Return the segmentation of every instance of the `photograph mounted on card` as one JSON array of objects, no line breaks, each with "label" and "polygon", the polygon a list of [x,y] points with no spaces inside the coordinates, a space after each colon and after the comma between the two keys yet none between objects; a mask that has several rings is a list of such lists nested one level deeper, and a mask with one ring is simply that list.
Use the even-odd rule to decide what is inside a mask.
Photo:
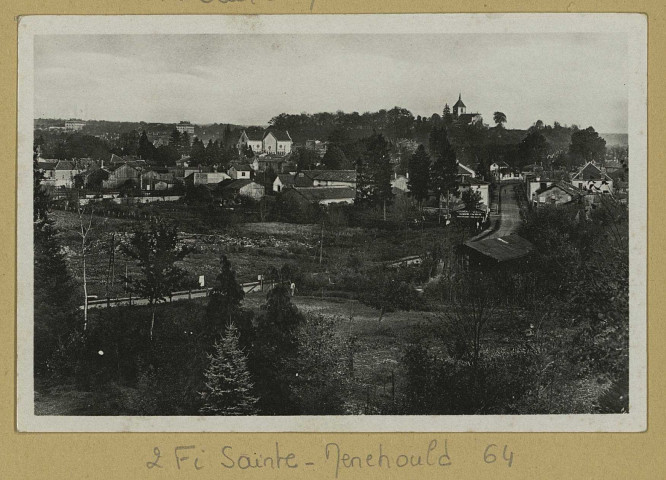
[{"label": "photograph mounted on card", "polygon": [[17,423],[19,431],[88,432],[140,431],[245,432],[642,431],[646,429],[647,22],[638,14],[430,14],[420,15],[204,16],[26,16],[19,21]]}]

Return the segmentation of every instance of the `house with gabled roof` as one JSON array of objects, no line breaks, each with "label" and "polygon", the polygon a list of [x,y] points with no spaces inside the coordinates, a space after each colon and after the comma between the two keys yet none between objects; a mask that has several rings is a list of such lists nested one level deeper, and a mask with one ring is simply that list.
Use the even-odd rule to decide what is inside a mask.
[{"label": "house with gabled roof", "polygon": [[585,196],[585,192],[565,181],[558,181],[543,189],[540,189],[536,191],[532,200],[534,205],[538,207],[549,205],[563,205],[578,201]]},{"label": "house with gabled roof", "polygon": [[270,129],[265,132],[263,139],[263,153],[269,154],[273,154],[282,156],[291,153],[291,150],[293,142],[288,132],[286,131],[275,129]]},{"label": "house with gabled roof", "polygon": [[238,151],[242,152],[244,148],[250,147],[254,153],[258,153],[282,156],[289,154],[292,150],[293,142],[287,130],[286,131],[273,128],[262,131],[248,129],[242,131],[237,143]]},{"label": "house with gabled roof", "polygon": [[312,187],[343,187],[356,188],[356,177],[357,175],[355,170],[311,170],[303,172],[305,175],[312,179]]},{"label": "house with gabled roof", "polygon": [[235,164],[230,167],[228,171],[228,175],[234,180],[239,179],[250,179],[254,171],[251,165],[247,164]]},{"label": "house with gabled roof", "polygon": [[215,195],[220,197],[223,200],[229,201],[231,200],[235,201],[242,197],[251,198],[258,201],[265,196],[265,187],[249,179],[238,179],[236,180],[225,180],[219,183],[215,190]]},{"label": "house with gabled roof", "polygon": [[613,193],[613,179],[604,172],[593,162],[589,162],[579,170],[571,179],[571,184],[578,188],[591,193]]},{"label": "house with gabled roof", "polygon": [[254,153],[259,153],[263,151],[263,144],[264,132],[253,130],[243,130],[241,133],[237,143],[237,147],[240,153],[245,148],[250,147]]},{"label": "house with gabled roof", "polygon": [[481,208],[488,211],[490,207],[490,196],[489,189],[490,183],[482,180],[467,176],[463,176],[459,182],[459,188],[461,193],[467,190],[470,190],[479,194],[481,198],[482,207]]},{"label": "house with gabled roof", "polygon": [[476,172],[471,168],[459,162],[457,164],[457,175],[460,177],[465,177],[465,176],[473,178],[476,177]]},{"label": "house with gabled roof", "polygon": [[300,188],[290,187],[284,189],[281,194],[287,196],[292,197],[297,201],[312,204],[327,205],[339,203],[348,204],[353,204],[355,199],[356,193],[355,189],[344,187],[302,187]]},{"label": "house with gabled roof", "polygon": [[123,164],[111,166],[107,169],[108,173],[108,179],[102,182],[102,187],[106,189],[114,189],[131,182],[137,186],[139,186],[141,182],[141,173],[140,169],[128,163],[123,163]]},{"label": "house with gabled roof", "polygon": [[43,184],[48,186],[66,188],[72,188],[75,182],[74,179],[82,170],[73,162],[68,160],[48,159],[50,160],[38,159],[38,167],[44,174]]},{"label": "house with gabled roof", "polygon": [[463,263],[470,270],[499,268],[526,261],[534,251],[534,246],[527,240],[517,235],[514,234],[502,237],[496,237],[473,241],[471,240],[464,243],[461,247],[461,252],[463,256]]},{"label": "house with gabled roof", "polygon": [[278,174],[273,182],[273,191],[277,193],[281,192],[285,188],[294,186],[294,175],[286,173],[284,174]]}]

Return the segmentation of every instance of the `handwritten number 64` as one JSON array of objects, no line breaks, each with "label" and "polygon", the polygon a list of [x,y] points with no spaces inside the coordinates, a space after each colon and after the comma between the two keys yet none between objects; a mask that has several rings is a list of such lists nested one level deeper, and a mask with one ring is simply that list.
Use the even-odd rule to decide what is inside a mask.
[{"label": "handwritten number 64", "polygon": [[[499,447],[495,444],[491,444],[486,447],[484,454],[484,461],[489,464],[493,463],[497,461],[497,455],[491,452]],[[511,467],[513,462],[513,457],[514,455],[512,451],[508,451],[508,446],[504,445],[502,453],[502,459],[506,462],[508,467]]]}]

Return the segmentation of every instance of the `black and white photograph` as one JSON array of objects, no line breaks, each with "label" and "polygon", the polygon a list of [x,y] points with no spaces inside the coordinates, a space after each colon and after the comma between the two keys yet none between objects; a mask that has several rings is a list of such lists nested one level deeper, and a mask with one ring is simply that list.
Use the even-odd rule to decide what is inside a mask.
[{"label": "black and white photograph", "polygon": [[646,21],[641,15],[615,14],[380,15],[124,17],[23,17],[19,25],[18,218],[18,429],[24,431],[638,431],[646,428],[646,236],[647,216]]}]

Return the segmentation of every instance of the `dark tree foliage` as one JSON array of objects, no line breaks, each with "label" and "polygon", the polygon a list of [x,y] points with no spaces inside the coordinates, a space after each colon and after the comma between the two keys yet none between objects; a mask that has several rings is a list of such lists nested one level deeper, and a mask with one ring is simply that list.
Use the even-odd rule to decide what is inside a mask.
[{"label": "dark tree foliage", "polygon": [[62,371],[63,364],[58,364],[58,356],[63,354],[75,334],[77,316],[74,296],[75,288],[73,280],[67,267],[66,260],[57,237],[58,232],[49,218],[50,197],[42,186],[43,174],[37,167],[36,152],[34,156],[33,183],[34,268],[34,366],[36,375],[63,375],[71,372]]},{"label": "dark tree foliage", "polygon": [[325,154],[322,159],[322,163],[326,169],[336,170],[345,169],[348,167],[348,162],[346,157],[343,151],[335,144],[331,144],[328,148]]},{"label": "dark tree foliage", "polygon": [[472,190],[472,188],[468,188],[462,192],[461,199],[465,206],[465,210],[474,210],[478,208],[481,204],[481,194],[477,191]]},{"label": "dark tree foliage", "polygon": [[140,136],[136,129],[130,131],[121,133],[115,147],[116,152],[122,156],[129,155],[137,155],[137,151],[138,149]]},{"label": "dark tree foliage", "polygon": [[385,313],[389,313],[399,310],[408,311],[414,308],[418,303],[417,294],[413,287],[398,276],[387,271],[378,271],[368,279],[367,285],[363,286],[360,301],[367,305],[379,310],[378,322],[381,322]]},{"label": "dark tree foliage", "polygon": [[245,146],[244,147],[242,153],[243,156],[249,159],[253,158],[255,155],[254,151],[252,150],[251,146],[247,145]]},{"label": "dark tree foliage", "polygon": [[166,300],[185,280],[185,272],[175,265],[180,261],[190,252],[187,248],[179,245],[177,230],[161,221],[151,224],[149,228],[135,231],[128,243],[122,246],[122,251],[127,257],[136,261],[141,271],[141,278],[127,278],[132,292],[136,295],[147,299],[152,312],[150,335],[152,341],[155,318],[155,311],[157,304]]},{"label": "dark tree foliage", "polygon": [[209,332],[213,335],[219,335],[223,333],[225,327],[233,323],[239,331],[241,347],[249,345],[254,335],[253,327],[250,316],[241,310],[241,304],[245,294],[243,289],[236,278],[236,274],[226,256],[224,254],[220,260],[220,271],[216,278],[215,283],[211,291],[206,311],[206,315]]},{"label": "dark tree foliage", "polygon": [[445,126],[450,126],[453,122],[453,118],[450,107],[447,102],[444,107],[442,119]]},{"label": "dark tree foliage", "polygon": [[232,321],[227,327],[223,337],[215,343],[214,353],[208,356],[210,364],[205,373],[205,389],[202,393],[204,404],[200,410],[202,415],[253,415],[257,413],[256,405],[257,399],[253,394],[253,384],[247,364],[247,357],[240,346],[238,330]]},{"label": "dark tree foliage", "polygon": [[518,148],[519,162],[519,168],[529,164],[542,164],[546,158],[548,151],[548,143],[546,139],[539,129],[534,127],[529,130],[527,135],[520,143]]},{"label": "dark tree foliage", "polygon": [[192,165],[206,165],[208,162],[206,156],[206,148],[203,143],[204,142],[197,137],[194,137],[192,145],[190,151],[190,160]]},{"label": "dark tree foliage", "polygon": [[313,151],[309,149],[303,148],[298,148],[292,151],[291,161],[296,164],[297,171],[301,171],[310,170],[314,168],[320,160],[319,156]]},{"label": "dark tree foliage", "polygon": [[252,375],[256,380],[256,392],[259,397],[258,407],[262,414],[271,415],[284,415],[297,413],[297,406],[292,396],[292,388],[296,379],[296,373],[295,369],[298,350],[297,331],[304,321],[302,314],[298,311],[297,307],[291,303],[289,290],[286,284],[280,283],[268,292],[266,304],[262,305],[262,312],[257,319],[256,338],[252,348],[250,362]]},{"label": "dark tree foliage", "polygon": [[211,204],[213,200],[213,196],[210,189],[205,185],[196,185],[188,184],[185,189],[185,203],[192,205],[207,205]]},{"label": "dark tree foliage", "polygon": [[571,136],[571,143],[569,149],[570,153],[579,159],[579,163],[594,161],[599,162],[604,161],[606,152],[606,141],[595,131],[593,127],[588,128],[574,132]]},{"label": "dark tree foliage", "polygon": [[493,113],[493,120],[497,126],[497,127],[502,128],[503,128],[503,124],[507,122],[507,118],[505,114],[503,112],[497,111]]},{"label": "dark tree foliage", "polygon": [[364,154],[359,158],[356,168],[357,174],[356,205],[360,207],[369,206],[382,208],[385,216],[386,206],[391,204],[394,196],[391,185],[392,170],[390,162],[390,145],[382,134],[374,134],[365,141],[366,147]]},{"label": "dark tree foliage", "polygon": [[410,195],[418,202],[419,206],[429,198],[430,178],[430,159],[423,145],[419,145],[416,151],[412,156],[409,162],[408,168],[409,178],[408,183]]},{"label": "dark tree foliage", "polygon": [[139,138],[138,142],[137,155],[141,158],[147,160],[153,160],[155,157],[156,149],[152,143],[148,138],[145,130],[143,130]]},{"label": "dark tree foliage", "polygon": [[609,196],[600,196],[594,208],[589,212],[579,206],[565,207],[546,206],[528,214],[519,233],[533,243],[537,249],[535,286],[542,296],[551,295],[558,302],[562,317],[561,326],[568,336],[557,354],[569,362],[568,369],[578,376],[594,375],[613,381],[613,388],[607,396],[605,410],[617,412],[627,408],[628,396],[628,293],[629,289],[628,218],[627,206],[619,203]]},{"label": "dark tree foliage", "polygon": [[431,134],[431,156],[434,152],[435,160],[431,166],[430,179],[431,188],[435,195],[439,199],[444,198],[448,199],[450,195],[458,196],[457,167],[456,153],[450,143],[445,128],[434,128]]},{"label": "dark tree foliage", "polygon": [[94,136],[80,133],[74,133],[63,136],[62,134],[51,138],[50,142],[46,142],[42,148],[42,154],[45,158],[66,159],[91,157],[92,158],[108,158],[111,154],[112,149],[108,143],[104,140]]},{"label": "dark tree foliage", "polygon": [[296,364],[298,376],[294,382],[293,393],[299,404],[299,415],[329,415],[344,414],[344,404],[349,394],[349,384],[347,372],[347,364],[350,352],[348,339],[338,333],[334,319],[320,315],[308,315],[296,333],[298,340],[298,354]]},{"label": "dark tree foliage", "polygon": [[169,166],[173,166],[177,163],[175,162],[181,157],[176,147],[169,145],[161,145],[157,147],[154,156],[154,160],[157,164]]},{"label": "dark tree foliage", "polygon": [[180,133],[175,127],[171,132],[169,140],[169,145],[176,147],[174,148],[178,148],[180,144]]}]

